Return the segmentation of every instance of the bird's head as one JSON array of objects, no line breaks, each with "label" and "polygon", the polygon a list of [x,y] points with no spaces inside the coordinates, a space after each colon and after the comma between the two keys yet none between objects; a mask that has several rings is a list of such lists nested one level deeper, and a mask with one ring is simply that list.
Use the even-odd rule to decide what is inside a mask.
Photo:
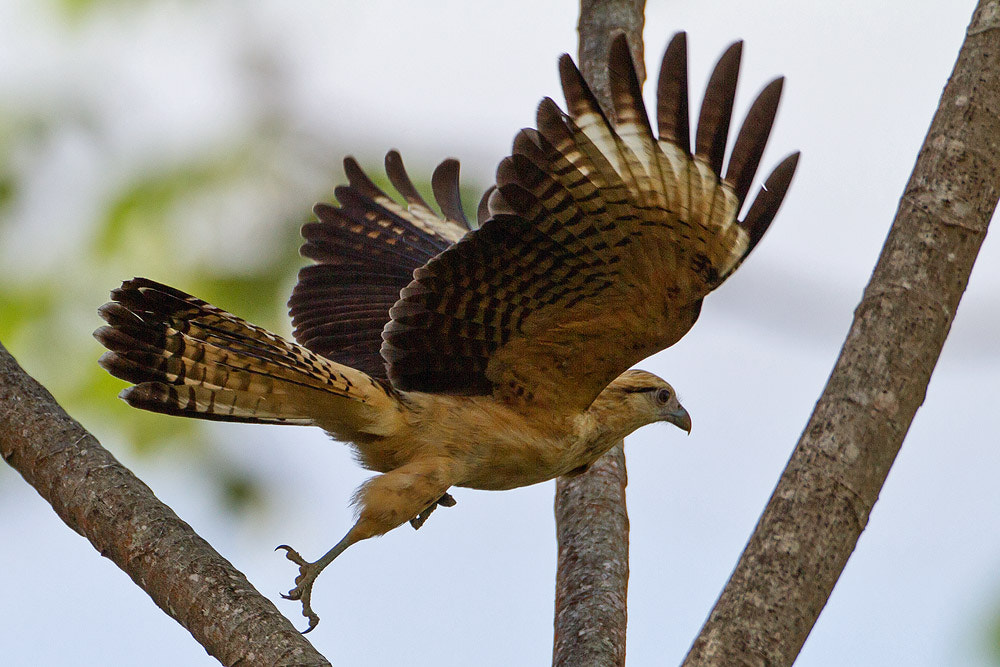
[{"label": "bird's head", "polygon": [[679,401],[676,393],[671,385],[654,374],[640,370],[630,370],[617,377],[602,393],[602,397],[609,399],[608,403],[618,405],[618,409],[627,408],[623,412],[631,413],[636,423],[631,430],[650,423],[659,422],[670,423],[690,433],[691,429],[691,418]]}]

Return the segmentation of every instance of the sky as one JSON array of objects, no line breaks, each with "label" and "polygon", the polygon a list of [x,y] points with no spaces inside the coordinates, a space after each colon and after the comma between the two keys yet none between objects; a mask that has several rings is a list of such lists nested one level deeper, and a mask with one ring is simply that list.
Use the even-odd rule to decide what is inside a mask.
[{"label": "sky", "polygon": [[[816,3],[649,1],[644,34],[647,70],[653,77],[665,44],[676,30],[688,31],[692,100],[699,100],[711,66],[731,40],[746,40],[735,118],[775,74],[787,77],[777,122],[761,167],[765,173],[792,149],[803,155],[785,204],[764,240],[733,278],[706,300],[699,322],[681,342],[640,365],[673,383],[693,418],[692,435],[657,425],[628,438],[630,549],[628,660],[631,665],[679,664],[724,585],[830,373],[963,37],[974,3],[918,1]],[[91,146],[71,133],[57,137],[37,156],[0,258],[28,280],[66,255],[91,223],[104,184],[140,168],[146,155],[181,156],[227,139],[269,108],[279,108],[305,140],[272,170],[289,174],[351,154],[373,166],[390,147],[400,149],[412,173],[427,172],[443,157],[461,158],[464,178],[484,185],[544,95],[561,102],[555,59],[576,49],[575,2],[319,2],[236,1],[111,3],[69,26],[28,0],[0,0],[0,104],[16,109],[63,105],[102,127],[103,143]],[[1000,484],[995,412],[1000,358],[1000,246],[988,236],[926,396],[855,552],[801,654],[797,665],[991,665],[990,629],[1000,611]],[[319,578],[312,601],[323,622],[308,638],[336,665],[540,665],[550,661],[555,557],[552,482],[507,492],[454,491],[457,507],[439,510],[417,534],[407,527],[351,548]],[[219,441],[210,455],[138,457],[108,429],[100,439],[301,628],[300,607],[277,596],[291,587],[295,568],[272,548],[287,542],[308,557],[323,554],[350,527],[350,493],[367,477],[345,449],[316,430],[212,424]],[[7,664],[217,664],[126,577],[67,527],[21,479],[5,468],[0,471],[0,588],[0,635]],[[264,212],[244,203],[241,214],[176,221],[212,234],[211,252],[234,265],[269,250],[252,231]],[[253,471],[267,484],[267,506],[238,516],[219,509],[211,475],[201,464]],[[113,284],[81,276],[95,309]],[[60,334],[71,344],[97,326],[96,317]],[[247,60],[261,55],[260,76],[247,83]],[[344,177],[336,171],[307,177],[334,185]],[[184,285],[159,259],[159,279]]]}]

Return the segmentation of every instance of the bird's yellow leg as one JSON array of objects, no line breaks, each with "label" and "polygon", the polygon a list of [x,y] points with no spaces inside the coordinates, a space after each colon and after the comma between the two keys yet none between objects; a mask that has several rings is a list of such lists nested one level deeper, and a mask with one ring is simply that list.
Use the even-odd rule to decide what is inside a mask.
[{"label": "bird's yellow leg", "polygon": [[439,502],[447,507],[455,503],[447,491],[453,481],[452,462],[441,459],[416,460],[397,469],[370,479],[356,492],[355,501],[359,509],[358,520],[345,537],[317,561],[307,562],[297,551],[284,544],[277,548],[286,550],[286,557],[299,566],[299,575],[295,578],[296,587],[282,597],[302,601],[303,615],[309,619],[309,626],[303,633],[311,631],[319,623],[319,617],[311,608],[312,587],[320,572],[352,544],[374,536],[381,535],[411,519],[418,518]]},{"label": "bird's yellow leg", "polygon": [[313,583],[320,573],[324,569],[338,556],[350,546],[359,540],[353,528],[345,537],[318,560],[314,562],[308,562],[295,550],[287,545],[280,545],[276,549],[285,549],[287,558],[299,566],[299,574],[295,580],[296,586],[286,594],[281,594],[285,599],[300,600],[303,606],[303,615],[309,619],[309,626],[302,634],[306,634],[315,628],[319,621],[319,616],[311,609],[311,595]]}]

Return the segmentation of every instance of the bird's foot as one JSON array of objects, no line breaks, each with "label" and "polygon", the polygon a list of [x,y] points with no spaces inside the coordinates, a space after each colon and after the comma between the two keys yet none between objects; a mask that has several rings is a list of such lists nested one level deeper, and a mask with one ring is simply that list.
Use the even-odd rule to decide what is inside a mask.
[{"label": "bird's foot", "polygon": [[287,545],[279,545],[276,550],[282,549],[286,551],[286,557],[299,566],[299,574],[295,579],[296,586],[286,594],[282,594],[283,598],[290,600],[297,600],[301,601],[303,608],[302,614],[309,620],[309,626],[302,634],[310,633],[319,623],[319,616],[311,609],[311,595],[313,583],[325,564],[319,565],[319,562],[312,563],[305,560],[298,552]]},{"label": "bird's foot", "polygon": [[323,569],[345,550],[359,539],[356,525],[345,537],[318,560],[314,562],[307,562],[297,551],[286,545],[282,545],[276,548],[285,550],[287,558],[299,566],[299,574],[295,579],[296,587],[281,596],[287,599],[301,601],[303,608],[302,615],[309,619],[309,627],[301,633],[306,634],[315,628],[319,622],[319,617],[312,609],[310,604],[312,588],[315,580]]},{"label": "bird's foot", "polygon": [[409,520],[411,525],[415,530],[420,528],[431,514],[438,506],[451,507],[456,505],[456,502],[450,494],[444,493],[441,497],[415,517]]}]

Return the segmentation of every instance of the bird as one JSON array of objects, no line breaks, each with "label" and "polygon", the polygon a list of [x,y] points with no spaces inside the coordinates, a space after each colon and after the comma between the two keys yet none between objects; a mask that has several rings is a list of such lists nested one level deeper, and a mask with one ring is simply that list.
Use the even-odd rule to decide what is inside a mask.
[{"label": "bird", "polygon": [[320,622],[310,600],[316,577],[349,546],[409,522],[417,529],[438,506],[453,506],[452,487],[505,490],[581,473],[623,437],[648,424],[664,421],[690,433],[692,420],[669,382],[632,366],[677,342],[696,323],[704,297],[728,278],[760,241],[784,199],[800,156],[793,151],[776,166],[739,220],[774,122],[784,79],[772,79],[752,102],[723,169],[742,51],[737,41],[722,54],[709,79],[691,145],[686,34],[680,31],[667,44],[658,79],[654,136],[626,36],[612,39],[608,61],[612,106],[605,112],[568,54],[557,62],[567,111],[547,97],[538,106],[536,127],[520,130],[479,205],[475,225],[466,218],[459,195],[459,162],[448,158],[435,169],[430,183],[440,214],[418,194],[396,150],[385,155],[386,175],[404,202],[379,189],[352,157],[343,161],[348,184],[335,188],[337,203],[314,206],[315,221],[303,225],[301,254],[314,262],[301,269],[289,303],[294,343],[177,289],[140,277],[125,281],[98,312],[106,323],[94,335],[108,349],[98,361],[110,374],[132,383],[119,396],[132,406],[154,412],[220,421],[316,426],[353,448],[361,465],[376,473],[355,492],[356,521],[343,538],[318,560],[308,561],[288,545],[278,547],[300,570],[286,598],[300,601],[311,631]]}]

